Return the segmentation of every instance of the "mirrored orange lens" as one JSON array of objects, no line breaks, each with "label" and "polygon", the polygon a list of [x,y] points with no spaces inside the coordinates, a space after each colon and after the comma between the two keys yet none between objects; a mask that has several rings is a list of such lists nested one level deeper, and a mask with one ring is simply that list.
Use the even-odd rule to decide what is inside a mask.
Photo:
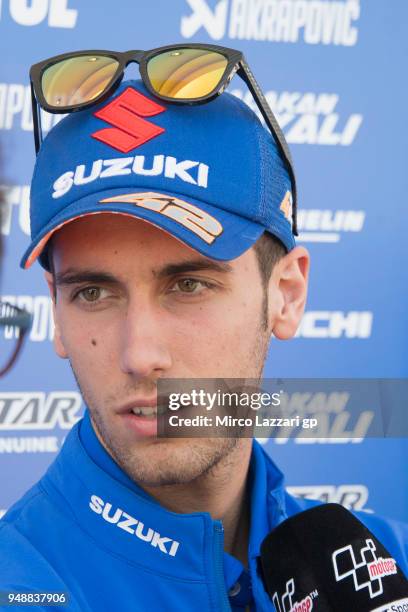
[{"label": "mirrored orange lens", "polygon": [[149,60],[147,67],[148,76],[152,86],[157,93],[170,98],[189,99],[199,98],[207,95],[217,87],[226,69],[228,62],[227,58],[220,53],[202,49],[196,49],[180,48],[165,52],[155,56]]},{"label": "mirrored orange lens", "polygon": [[53,106],[62,108],[92,101],[106,88],[113,77],[119,65],[117,61],[111,57],[87,55],[67,59],[54,64],[45,70],[42,77],[42,91],[47,103]]}]

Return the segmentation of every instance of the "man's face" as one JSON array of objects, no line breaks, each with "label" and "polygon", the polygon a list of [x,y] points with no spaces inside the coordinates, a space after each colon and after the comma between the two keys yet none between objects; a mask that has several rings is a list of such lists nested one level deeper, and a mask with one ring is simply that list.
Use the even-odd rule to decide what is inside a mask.
[{"label": "man's face", "polygon": [[155,398],[158,378],[260,378],[271,334],[262,322],[263,289],[255,253],[252,249],[228,263],[209,260],[160,229],[144,221],[111,214],[84,217],[70,223],[56,233],[53,244],[54,271],[57,283],[57,297],[55,309],[56,337],[55,343],[58,354],[69,359],[100,440],[111,455],[127,474],[142,485],[159,485],[189,482],[206,472],[233,449],[237,441],[230,438],[158,438],[152,435],[144,435],[129,426],[129,414],[133,403]]}]

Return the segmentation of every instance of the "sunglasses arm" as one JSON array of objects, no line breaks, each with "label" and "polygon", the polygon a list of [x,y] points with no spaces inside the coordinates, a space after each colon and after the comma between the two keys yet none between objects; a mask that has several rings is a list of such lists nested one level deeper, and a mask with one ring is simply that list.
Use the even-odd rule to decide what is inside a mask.
[{"label": "sunglasses arm", "polygon": [[0,377],[4,376],[12,367],[15,363],[20,353],[26,336],[26,332],[24,331],[22,332],[21,332],[17,341],[16,346],[9,360],[4,368],[0,370]]},{"label": "sunglasses arm", "polygon": [[16,361],[20,353],[26,337],[32,325],[32,315],[25,310],[12,306],[17,312],[14,316],[8,317],[0,317],[0,326],[7,324],[7,326],[18,326],[19,330],[17,342],[13,352],[5,366],[0,371],[0,378],[6,374],[12,367]]},{"label": "sunglasses arm", "polygon": [[33,123],[34,137],[36,156],[38,153],[41,145],[42,139],[41,116],[41,111],[36,99],[34,92],[33,84],[31,81],[31,91],[32,111]]},{"label": "sunglasses arm", "polygon": [[297,223],[297,190],[296,181],[292,157],[284,135],[264,95],[247,63],[243,57],[239,63],[238,75],[244,80],[254,99],[269,129],[274,136],[279,149],[285,160],[291,181],[292,187],[293,211],[292,217],[293,225],[292,231],[295,236],[298,236]]}]

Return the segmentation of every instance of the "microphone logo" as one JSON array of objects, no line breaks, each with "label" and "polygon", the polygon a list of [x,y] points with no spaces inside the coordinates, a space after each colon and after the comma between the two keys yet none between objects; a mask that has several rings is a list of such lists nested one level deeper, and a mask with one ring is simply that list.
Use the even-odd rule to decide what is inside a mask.
[{"label": "microphone logo", "polygon": [[376,547],[372,539],[366,539],[366,546],[360,549],[359,553],[360,559],[357,561],[353,548],[351,544],[335,551],[332,555],[332,560],[335,573],[336,581],[340,581],[350,576],[352,577],[356,592],[367,587],[371,599],[383,593],[383,587],[382,578],[397,573],[396,559],[390,558],[377,557],[376,552]]},{"label": "microphone logo", "polygon": [[272,600],[277,611],[278,612],[310,612],[313,608],[313,599],[318,596],[318,591],[314,590],[300,601],[295,601],[293,604],[293,597],[295,593],[295,582],[293,577],[286,582],[286,591],[280,598],[276,591],[272,597]]}]

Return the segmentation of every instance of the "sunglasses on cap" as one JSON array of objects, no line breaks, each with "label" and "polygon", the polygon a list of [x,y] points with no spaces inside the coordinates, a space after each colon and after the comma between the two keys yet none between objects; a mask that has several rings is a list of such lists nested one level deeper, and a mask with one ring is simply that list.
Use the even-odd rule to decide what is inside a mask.
[{"label": "sunglasses on cap", "polygon": [[35,148],[38,155],[42,140],[41,118],[39,107],[50,113],[64,114],[82,110],[104,101],[117,89],[124,75],[125,68],[132,62],[138,63],[141,77],[144,84],[151,94],[163,101],[175,104],[201,104],[209,102],[224,92],[235,73],[243,79],[250,91],[265,122],[272,134],[287,168],[291,180],[293,205],[293,234],[298,235],[296,223],[297,200],[296,193],[296,182],[292,158],[284,136],[273,113],[268,104],[241,51],[213,45],[191,43],[165,46],[147,51],[135,50],[120,52],[101,50],[78,51],[55,56],[35,64],[30,69]]}]

